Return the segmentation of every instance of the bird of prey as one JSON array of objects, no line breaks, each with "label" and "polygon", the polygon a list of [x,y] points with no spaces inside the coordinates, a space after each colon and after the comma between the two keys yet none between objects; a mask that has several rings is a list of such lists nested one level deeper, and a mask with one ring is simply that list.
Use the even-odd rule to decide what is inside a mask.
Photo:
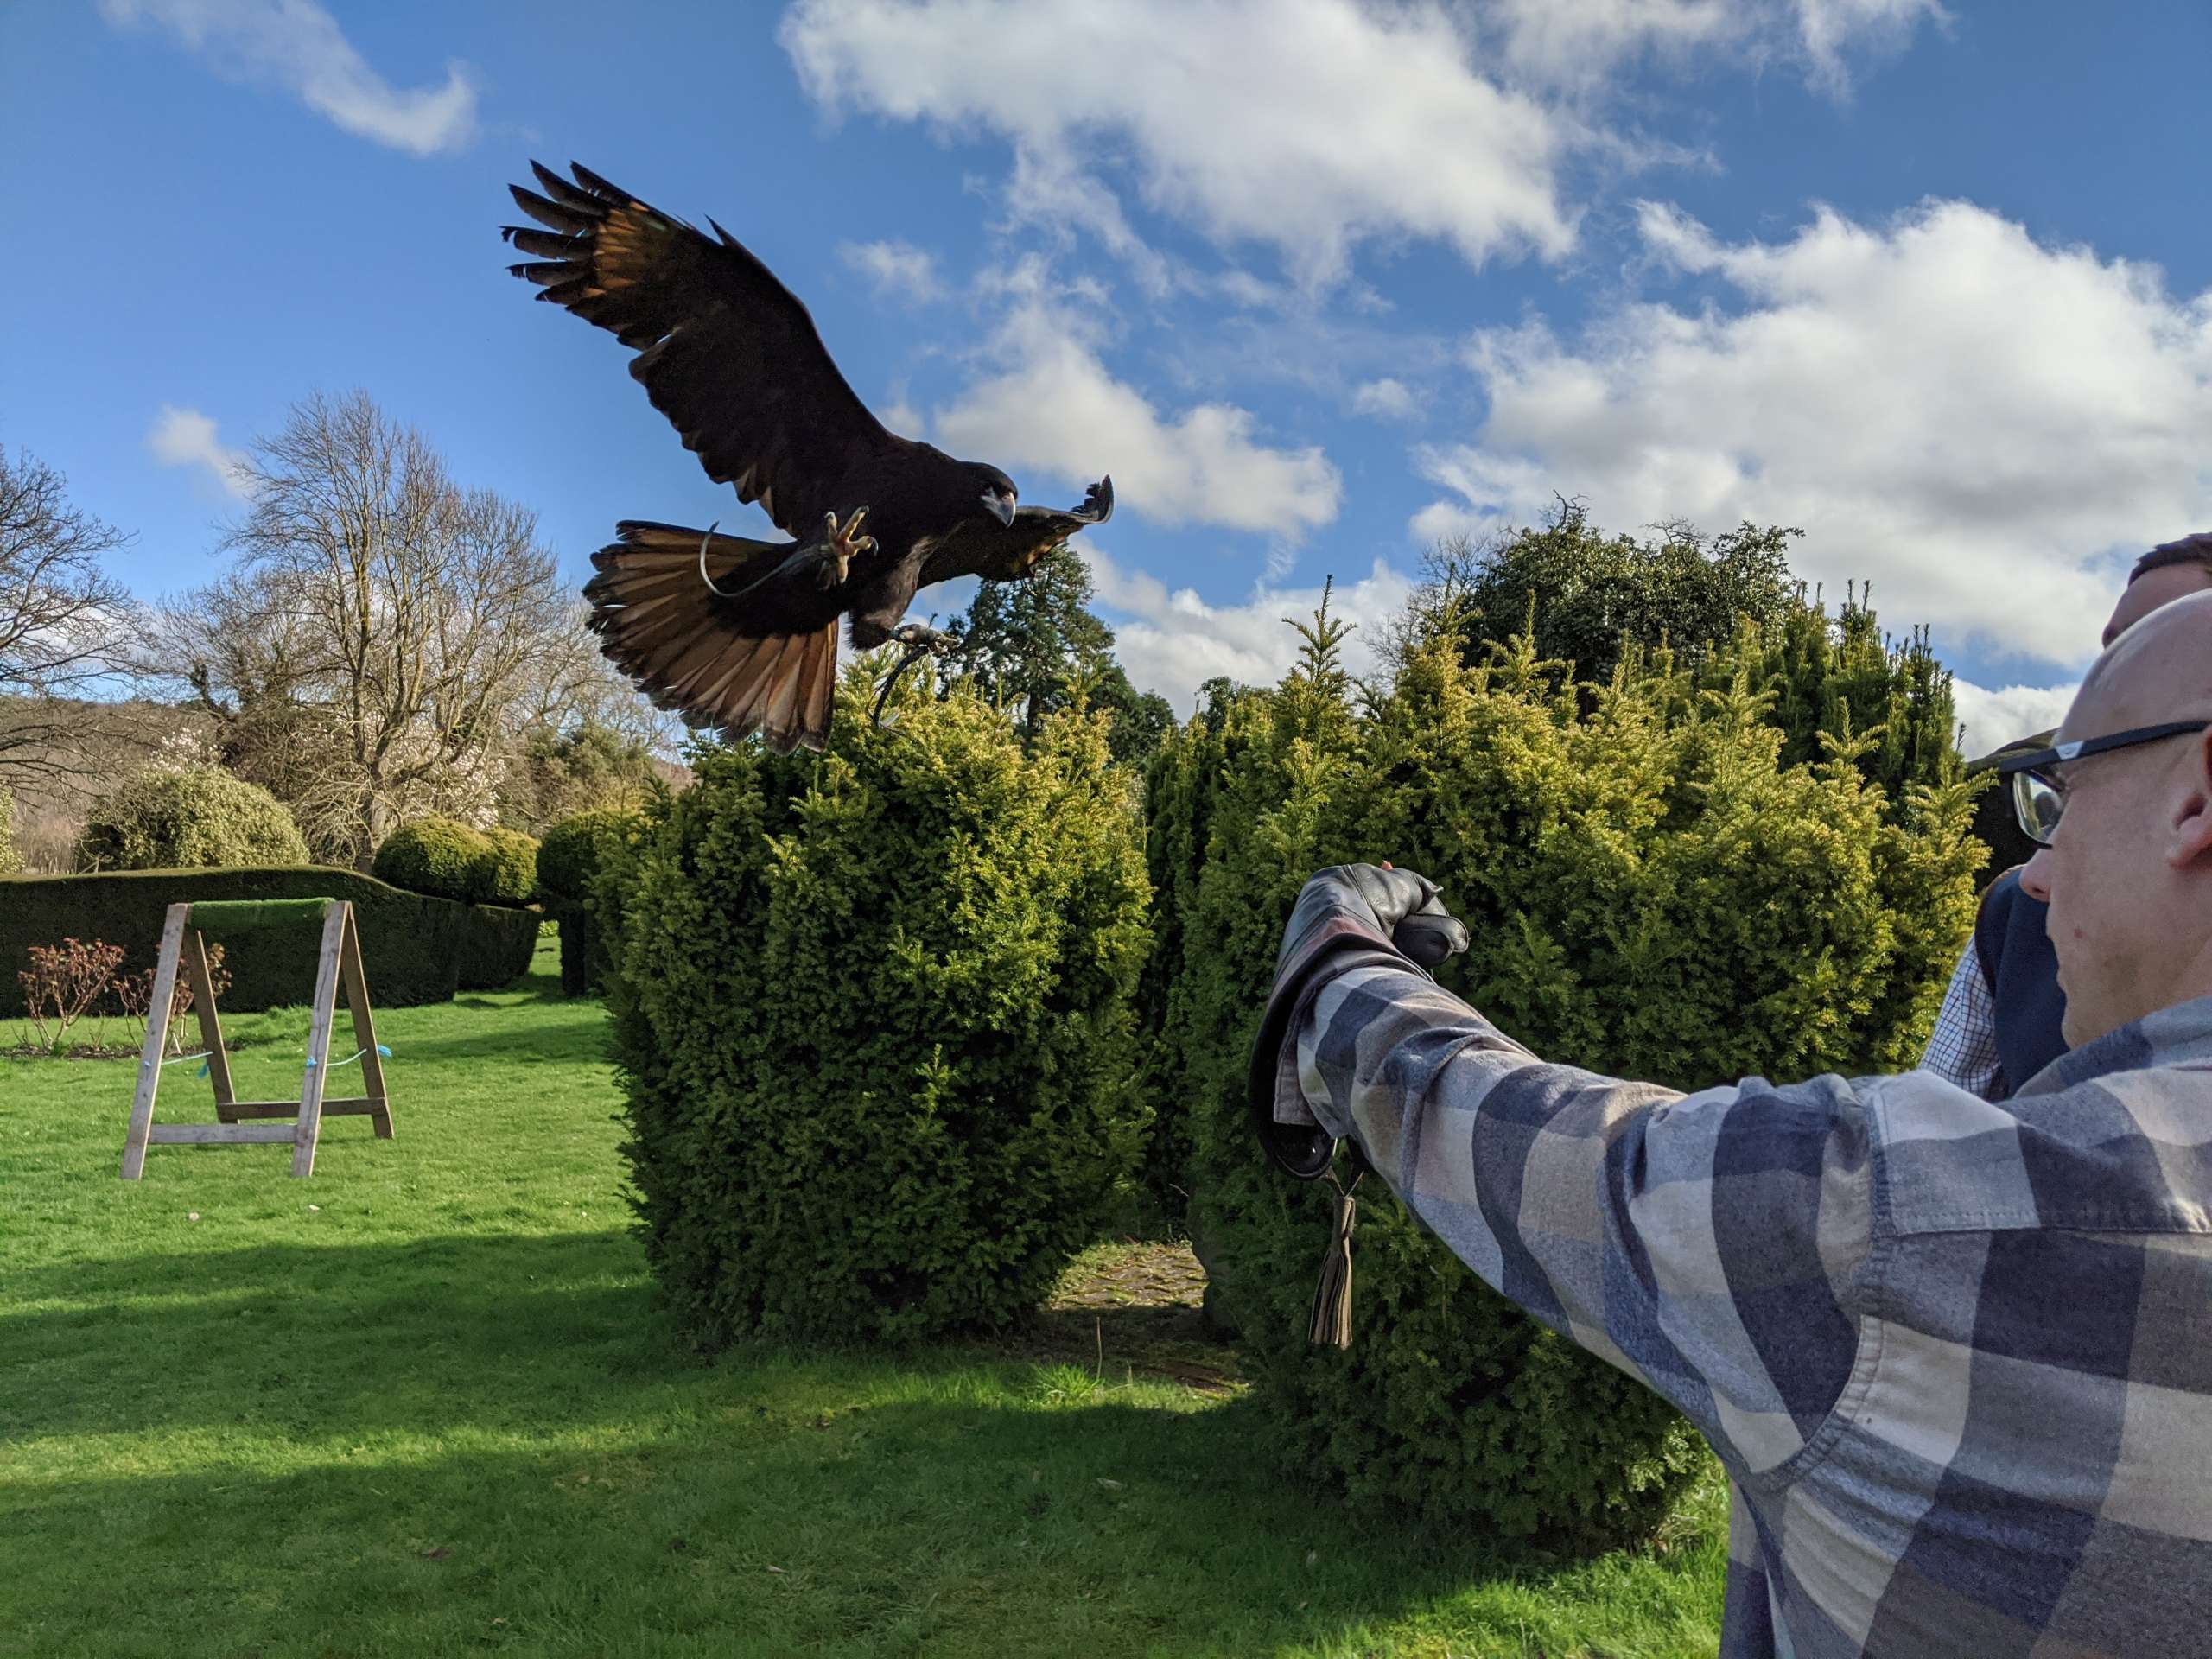
[{"label": "bird of prey", "polygon": [[757,731],[773,751],[824,747],[830,728],[841,615],[856,650],[898,640],[916,654],[944,643],[944,635],[901,620],[918,588],[957,575],[1020,578],[1067,537],[1111,515],[1111,479],[1092,486],[1082,507],[1057,512],[1019,505],[1015,485],[997,466],[957,459],[887,430],[861,402],[830,358],[804,306],[755,256],[710,219],[711,238],[571,162],[572,180],[532,162],[542,192],[511,186],[513,200],[541,228],[506,226],[501,234],[531,259],[510,269],[543,289],[537,296],[611,332],[637,353],[629,369],[712,477],[760,506],[791,541],[767,543],[650,522],[626,521],[594,560],[597,573],[584,590],[603,652],[658,704],[735,741]]}]

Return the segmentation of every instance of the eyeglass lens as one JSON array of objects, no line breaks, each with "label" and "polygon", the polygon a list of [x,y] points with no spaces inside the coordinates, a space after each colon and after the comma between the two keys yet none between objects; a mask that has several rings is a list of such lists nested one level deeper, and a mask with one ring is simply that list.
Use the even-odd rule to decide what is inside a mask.
[{"label": "eyeglass lens", "polygon": [[2047,780],[2032,771],[2016,773],[2012,779],[2016,817],[2024,833],[2042,844],[2050,844],[2057,827],[2063,805],[2063,795]]}]

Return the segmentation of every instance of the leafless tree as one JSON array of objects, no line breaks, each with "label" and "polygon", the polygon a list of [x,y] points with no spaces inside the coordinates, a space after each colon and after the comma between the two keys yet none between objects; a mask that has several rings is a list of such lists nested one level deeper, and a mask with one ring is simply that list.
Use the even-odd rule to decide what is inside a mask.
[{"label": "leafless tree", "polygon": [[104,557],[128,542],[126,534],[69,504],[62,475],[21,450],[12,459],[0,448],[0,781],[81,772],[87,710],[97,707],[82,698],[121,666],[131,613],[130,596],[101,567]]},{"label": "leafless tree", "polygon": [[295,407],[282,431],[253,447],[248,514],[226,541],[238,558],[230,575],[166,612],[167,635],[198,700],[217,717],[228,757],[288,799],[319,850],[361,865],[402,815],[434,809],[464,812],[495,790],[500,756],[514,728],[542,704],[547,673],[576,654],[574,606],[530,510],[487,491],[462,489],[418,431],[394,422],[359,391],[334,401],[316,394]]}]

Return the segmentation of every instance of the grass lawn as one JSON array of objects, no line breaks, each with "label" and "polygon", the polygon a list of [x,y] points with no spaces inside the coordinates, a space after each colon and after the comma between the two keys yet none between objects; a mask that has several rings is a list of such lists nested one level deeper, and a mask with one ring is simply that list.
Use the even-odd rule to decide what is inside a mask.
[{"label": "grass lawn", "polygon": [[[0,1060],[0,1655],[918,1655],[1648,1656],[1711,1654],[1718,1637],[1725,1499],[1710,1481],[1656,1548],[1572,1564],[1497,1554],[1480,1539],[1357,1522],[1269,1471],[1230,1354],[1190,1339],[1160,1252],[1109,1245],[1090,1254],[1035,1337],[888,1358],[741,1350],[708,1367],[687,1355],[658,1313],[626,1207],[600,1005],[559,1000],[552,957],[542,948],[533,976],[510,991],[382,1015],[397,1139],[375,1142],[365,1118],[327,1121],[312,1180],[289,1180],[284,1147],[151,1147],[140,1183],[117,1179],[135,1061]],[[296,1091],[307,1020],[291,1010],[239,1019],[235,1075],[246,1097]],[[167,1073],[158,1119],[211,1120],[207,1088],[182,1065]]]}]

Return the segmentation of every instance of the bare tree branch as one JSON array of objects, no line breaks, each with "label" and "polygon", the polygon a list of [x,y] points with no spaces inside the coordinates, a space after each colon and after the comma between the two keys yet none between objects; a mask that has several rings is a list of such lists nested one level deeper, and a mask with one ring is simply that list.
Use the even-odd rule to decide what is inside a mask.
[{"label": "bare tree branch", "polygon": [[157,650],[179,694],[213,718],[225,763],[287,801],[318,855],[361,865],[397,822],[433,810],[483,821],[506,809],[531,741],[594,727],[664,753],[673,748],[668,725],[604,659],[528,508],[490,492],[461,488],[425,440],[358,392],[334,400],[314,396],[294,408],[283,430],[253,448],[251,510],[226,543],[238,557],[228,575],[160,612]]},{"label": "bare tree branch", "polygon": [[133,613],[128,592],[101,569],[104,557],[128,543],[128,535],[69,504],[62,475],[20,450],[12,459],[0,448],[0,777],[80,775],[86,766],[84,741],[98,705],[79,700],[123,666]]}]

